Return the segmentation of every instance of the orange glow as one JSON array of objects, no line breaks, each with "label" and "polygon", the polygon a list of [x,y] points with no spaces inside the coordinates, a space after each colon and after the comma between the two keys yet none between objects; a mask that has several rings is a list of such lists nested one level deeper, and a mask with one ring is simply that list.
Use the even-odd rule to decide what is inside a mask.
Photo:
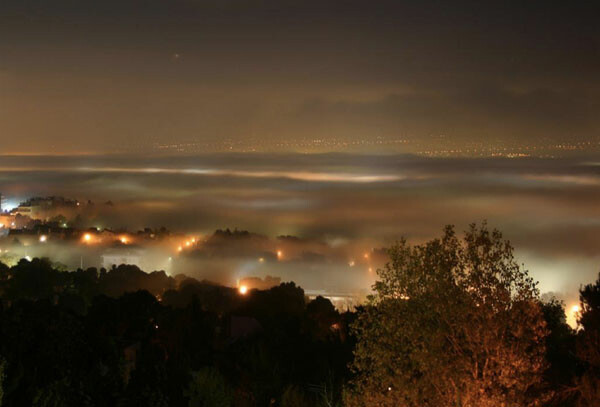
[{"label": "orange glow", "polygon": [[567,314],[567,321],[569,325],[573,328],[577,328],[578,326],[578,321],[576,321],[580,318],[580,314],[582,310],[579,304],[575,304],[569,308],[570,313],[569,311]]},{"label": "orange glow", "polygon": [[182,246],[179,246],[177,249],[178,252],[181,252],[183,250]]},{"label": "orange glow", "polygon": [[39,237],[39,241],[43,243],[47,241],[47,237],[46,235],[42,235]]},{"label": "orange glow", "polygon": [[129,241],[127,237],[124,236],[120,238],[120,242],[123,244],[127,244]]},{"label": "orange glow", "polygon": [[369,259],[369,254],[367,253],[365,253],[363,257],[366,259]]},{"label": "orange glow", "polygon": [[247,294],[248,290],[248,287],[245,285],[241,285],[238,290],[241,295],[243,295]]},{"label": "orange glow", "polygon": [[283,252],[280,250],[278,250],[277,253],[277,258],[280,259],[283,257]]},{"label": "orange glow", "polygon": [[186,247],[189,247],[190,246],[190,242],[188,241],[186,241],[185,244]]},{"label": "orange glow", "polygon": [[87,233],[83,235],[83,241],[87,243],[91,242],[92,238],[91,234]]}]

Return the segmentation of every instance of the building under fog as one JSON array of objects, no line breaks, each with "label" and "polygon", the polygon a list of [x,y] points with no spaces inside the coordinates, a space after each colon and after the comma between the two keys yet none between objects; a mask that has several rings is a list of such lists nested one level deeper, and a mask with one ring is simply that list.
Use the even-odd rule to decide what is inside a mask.
[{"label": "building under fog", "polygon": [[142,251],[135,249],[112,249],[101,255],[101,266],[108,270],[114,266],[118,266],[122,264],[130,265],[134,265],[142,269]]},{"label": "building under fog", "polygon": [[44,218],[58,210],[73,209],[77,208],[80,205],[78,201],[69,199],[62,197],[50,196],[52,197],[37,197],[31,198],[26,201],[21,203],[18,207],[13,210],[16,214],[20,214],[24,216],[28,216],[32,218]]},{"label": "building under fog", "polygon": [[338,311],[343,312],[348,310],[352,310],[358,306],[362,304],[361,296],[357,294],[353,293],[337,293],[329,292],[325,290],[305,290],[305,295],[310,299],[308,300],[313,300],[320,296],[327,299],[331,301],[331,302]]}]

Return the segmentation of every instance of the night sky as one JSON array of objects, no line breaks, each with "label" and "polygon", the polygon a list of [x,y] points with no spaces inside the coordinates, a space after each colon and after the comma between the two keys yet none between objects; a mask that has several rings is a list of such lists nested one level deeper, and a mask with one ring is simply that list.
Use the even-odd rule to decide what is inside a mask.
[{"label": "night sky", "polygon": [[[247,151],[297,150],[298,141],[330,140],[313,146],[315,151],[344,151],[348,142],[368,146],[369,151],[390,150],[389,144],[379,148],[373,140],[406,139],[421,143],[423,148],[436,144],[440,137],[459,146],[510,143],[541,145],[549,143],[598,141],[599,117],[600,28],[592,2],[498,2],[372,1],[234,1],[132,1],[2,0],[0,10],[0,153],[50,154],[147,151],[170,145],[210,145],[210,149],[227,151],[241,142]],[[393,150],[403,152],[401,143]]]}]

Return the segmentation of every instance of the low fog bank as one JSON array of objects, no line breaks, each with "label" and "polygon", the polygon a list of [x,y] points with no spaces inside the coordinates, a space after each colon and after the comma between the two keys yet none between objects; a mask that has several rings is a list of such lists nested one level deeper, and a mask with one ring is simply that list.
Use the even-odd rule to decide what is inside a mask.
[{"label": "low fog bank", "polygon": [[[600,157],[591,156],[556,159],[437,159],[392,155],[383,156],[339,154],[306,155],[300,154],[223,154],[179,157],[87,156],[83,157],[2,157],[0,164],[0,191],[9,205],[35,195],[60,195],[93,202],[93,206],[86,206],[84,227],[132,230],[165,227],[180,235],[209,236],[217,229],[226,227],[248,230],[277,242],[276,236],[294,236],[329,247],[322,256],[274,261],[256,251],[224,254],[220,256],[199,254],[181,257],[173,256],[176,247],[153,250],[154,269],[167,268],[170,256],[185,273],[215,275],[230,284],[246,275],[304,276],[309,286],[369,285],[368,264],[350,267],[351,260],[357,262],[365,251],[388,246],[404,235],[411,243],[419,243],[438,235],[444,224],[455,224],[458,231],[465,230],[470,222],[487,220],[490,226],[499,228],[516,248],[517,257],[540,283],[542,292],[556,292],[570,301],[580,284],[591,281],[598,271],[600,224]],[[69,255],[67,250],[63,261],[77,263],[76,255]],[[57,247],[51,254],[63,256]],[[278,249],[270,247],[270,254]]]},{"label": "low fog bank", "polygon": [[20,259],[49,258],[58,269],[66,270],[83,269],[90,267],[110,269],[121,264],[131,264],[148,271],[162,270],[172,276],[182,274],[198,279],[234,287],[238,287],[241,281],[250,278],[267,279],[271,277],[284,281],[292,281],[311,291],[325,291],[329,293],[348,293],[364,295],[374,280],[376,268],[381,266],[386,260],[386,250],[378,248],[361,248],[350,242],[333,246],[326,242],[289,236],[270,237],[245,231],[223,229],[207,235],[189,235],[170,232],[165,229],[158,231],[140,231],[136,233],[91,229],[80,231],[39,234],[40,227],[36,229],[14,232],[0,239],[0,261],[10,266],[16,265]]}]

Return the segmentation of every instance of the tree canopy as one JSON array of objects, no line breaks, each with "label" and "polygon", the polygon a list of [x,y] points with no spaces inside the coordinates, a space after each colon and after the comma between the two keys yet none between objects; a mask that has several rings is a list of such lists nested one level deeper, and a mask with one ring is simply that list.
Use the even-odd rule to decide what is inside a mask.
[{"label": "tree canopy", "polygon": [[374,293],[353,326],[358,341],[352,367],[356,376],[347,394],[348,406],[490,406],[527,406],[543,399],[537,390],[544,370],[544,339],[547,333],[536,284],[514,259],[512,247],[497,230],[490,230],[484,225],[472,225],[462,239],[458,238],[452,226],[446,227],[442,237],[420,245],[411,246],[403,239],[389,250],[390,262],[378,274],[379,279],[373,287]]}]

